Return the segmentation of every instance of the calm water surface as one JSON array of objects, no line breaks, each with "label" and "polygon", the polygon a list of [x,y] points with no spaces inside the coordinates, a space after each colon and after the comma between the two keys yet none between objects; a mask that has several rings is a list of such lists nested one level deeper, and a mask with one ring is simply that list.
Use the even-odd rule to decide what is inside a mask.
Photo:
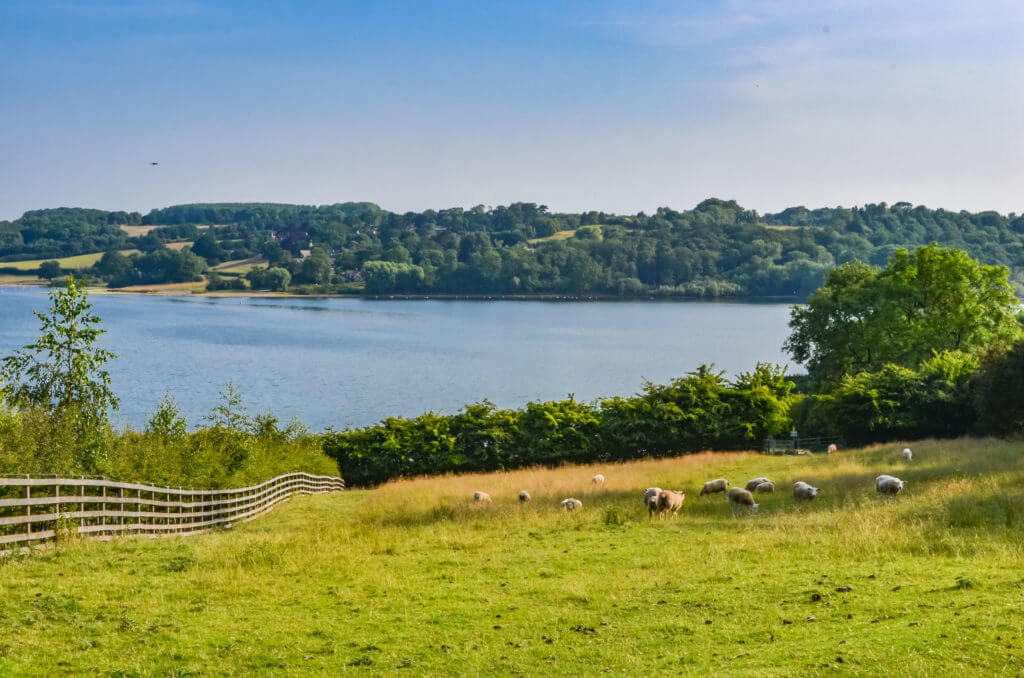
[{"label": "calm water surface", "polygon": [[[683,302],[679,303],[621,302],[563,303],[504,301],[370,301],[354,299],[222,299],[94,294],[91,299],[107,330],[102,343],[119,356],[110,366],[114,389],[121,399],[120,421],[142,426],[165,392],[177,399],[191,426],[199,425],[226,384],[232,380],[244,396],[250,413],[272,411],[285,421],[295,415],[313,429],[369,424],[391,415],[414,415],[426,410],[452,412],[465,403],[487,398],[500,406],[518,406],[531,400],[563,398],[570,392],[580,399],[636,393],[646,379],[661,383],[711,361],[731,374],[752,368],[757,361],[788,362],[780,348],[787,334],[788,303]],[[49,307],[45,289],[0,288],[0,356],[36,338],[39,323],[30,311]]]}]

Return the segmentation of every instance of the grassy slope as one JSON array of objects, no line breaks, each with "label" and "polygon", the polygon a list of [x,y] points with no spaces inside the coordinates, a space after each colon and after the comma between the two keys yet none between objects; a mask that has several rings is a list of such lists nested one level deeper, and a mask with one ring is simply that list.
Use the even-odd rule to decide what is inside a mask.
[{"label": "grassy slope", "polygon": [[534,244],[547,241],[567,240],[573,238],[575,235],[575,229],[569,229],[556,232],[550,236],[527,240],[530,244]]},{"label": "grassy slope", "polygon": [[[64,270],[75,270],[90,267],[102,258],[104,252],[97,252],[60,258],[56,259]],[[7,267],[25,271],[30,271],[38,268],[40,264],[51,259],[39,259],[35,260],[30,260],[0,263],[0,268]],[[135,249],[125,249],[119,251],[123,254],[128,255],[140,251]]]},{"label": "grassy slope", "polygon": [[[327,675],[368,669],[377,673],[506,675],[634,673],[705,675],[1019,675],[1024,659],[1024,444],[995,441],[918,442],[913,465],[901,463],[896,445],[811,458],[720,455],[628,464],[404,481],[366,492],[303,498],[253,523],[222,533],[182,539],[72,545],[0,565],[0,675],[68,671],[129,675],[295,673]],[[705,479],[723,475],[738,483],[761,474],[774,478],[781,491],[763,498],[760,516],[733,520],[722,497],[698,499],[695,491]],[[651,484],[687,489],[685,508],[675,520],[647,521],[639,496]],[[885,470],[909,480],[905,495],[890,504],[875,499],[871,478]],[[823,488],[813,504],[797,508],[785,486],[800,478]],[[556,502],[571,494],[583,499],[584,510],[575,516],[558,512]],[[474,506],[466,499],[474,489],[488,490],[496,500],[493,507]],[[521,506],[513,498],[521,487],[532,491],[535,501]],[[587,482],[599,470],[609,481],[598,490]]]}]

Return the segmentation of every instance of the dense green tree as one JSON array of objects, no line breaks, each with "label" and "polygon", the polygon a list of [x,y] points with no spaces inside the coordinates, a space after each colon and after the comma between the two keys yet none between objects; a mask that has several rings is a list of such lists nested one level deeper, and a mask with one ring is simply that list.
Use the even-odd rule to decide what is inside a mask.
[{"label": "dense green tree", "polygon": [[254,289],[265,289],[275,291],[286,291],[291,282],[291,275],[287,269],[273,266],[265,269],[259,268],[252,269],[245,275]]},{"label": "dense green tree", "polygon": [[974,376],[973,388],[974,404],[979,417],[977,432],[985,434],[1004,435],[1020,435],[1024,430],[1024,342],[1018,342],[1007,349],[996,347],[982,358],[981,368]]},{"label": "dense green tree", "polygon": [[228,253],[219,242],[216,235],[215,228],[211,227],[204,230],[201,236],[195,240],[192,246],[192,252],[197,255],[205,259],[212,264],[219,263],[227,259]]},{"label": "dense green tree", "polygon": [[[153,227],[146,235],[130,237],[118,226],[138,219],[130,213],[69,209],[35,211],[0,225],[0,261],[50,258],[134,247],[149,255],[171,242],[194,240],[193,251],[211,265],[225,258],[264,257],[271,265],[286,269],[298,283],[317,277],[289,254],[321,246],[340,275],[318,285],[324,290],[333,285],[350,285],[347,279],[372,260],[421,267],[423,279],[409,273],[400,291],[491,294],[512,293],[619,294],[621,279],[640,280],[646,294],[668,297],[743,295],[805,297],[820,287],[828,271],[839,264],[860,261],[883,267],[901,246],[910,249],[933,242],[963,250],[986,264],[1010,267],[1013,283],[1024,289],[1024,217],[986,212],[950,212],[899,203],[847,208],[793,208],[762,216],[731,201],[708,199],[691,210],[658,209],[654,214],[614,215],[598,212],[553,214],[530,202],[487,208],[481,206],[396,214],[365,202],[315,206],[251,203],[183,205],[152,211],[140,220]],[[118,271],[100,276],[117,284],[140,282],[146,276]],[[580,237],[554,239],[550,235],[578,231]]]},{"label": "dense green tree", "polygon": [[790,323],[793,331],[784,347],[796,361],[805,364],[812,378],[820,384],[836,384],[844,375],[880,369],[883,365],[891,364],[914,369],[936,352],[949,351],[979,353],[994,343],[1013,341],[1021,332],[1015,317],[1019,304],[1008,281],[1008,271],[1002,267],[981,265],[963,251],[927,246],[910,253],[899,249],[886,267],[880,271],[855,261],[830,271],[823,287],[813,294],[805,304],[793,308]]},{"label": "dense green tree", "polygon": [[38,270],[38,273],[41,278],[47,279],[51,279],[55,278],[61,274],[61,266],[59,262],[55,260],[49,260],[41,263]]},{"label": "dense green tree", "polygon": [[319,285],[325,284],[329,282],[332,274],[332,266],[331,261],[326,252],[322,247],[314,247],[310,255],[303,260],[301,266],[301,278],[302,282]]},{"label": "dense green tree", "polygon": [[112,250],[104,253],[100,260],[93,266],[92,273],[107,280],[115,279],[123,276],[133,268],[133,263],[127,256],[116,250]]}]

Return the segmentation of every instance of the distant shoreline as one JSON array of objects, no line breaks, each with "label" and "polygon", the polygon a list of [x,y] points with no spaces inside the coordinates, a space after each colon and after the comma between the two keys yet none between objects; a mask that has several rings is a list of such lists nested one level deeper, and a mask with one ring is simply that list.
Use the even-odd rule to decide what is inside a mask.
[{"label": "distant shoreline", "polygon": [[[723,303],[732,302],[741,303],[758,302],[799,303],[803,300],[796,295],[775,296],[741,295],[713,297],[675,297],[648,295],[624,296],[605,294],[586,294],[580,295],[548,293],[524,294],[454,294],[450,293],[428,294],[300,294],[266,291],[225,291],[201,292],[184,289],[150,290],[125,290],[100,287],[88,287],[89,294],[172,297],[221,298],[277,298],[300,299],[349,299],[383,301],[424,301],[428,300],[451,301],[533,301],[556,302],[612,302],[616,301],[631,302],[643,301],[652,302],[714,302]],[[5,282],[0,284],[0,288],[49,288],[49,285],[36,283],[15,283]]]}]

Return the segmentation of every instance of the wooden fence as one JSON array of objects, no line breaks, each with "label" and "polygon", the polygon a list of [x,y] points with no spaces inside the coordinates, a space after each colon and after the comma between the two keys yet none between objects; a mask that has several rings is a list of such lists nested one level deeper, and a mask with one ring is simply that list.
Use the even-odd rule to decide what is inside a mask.
[{"label": "wooden fence", "polygon": [[841,436],[821,436],[817,437],[793,437],[779,438],[769,437],[763,441],[762,453],[780,455],[789,454],[798,454],[800,450],[808,450],[812,452],[825,452],[830,444],[835,444],[841,448],[845,443]]},{"label": "wooden fence", "polygon": [[166,536],[195,534],[255,518],[269,511],[278,503],[298,494],[314,494],[345,490],[344,481],[339,477],[317,476],[299,472],[279,476],[258,485],[238,489],[208,490],[179,489],[112,481],[105,478],[42,476],[0,477],[0,551],[15,543],[24,546],[77,534],[87,538],[106,538],[122,535]]}]

